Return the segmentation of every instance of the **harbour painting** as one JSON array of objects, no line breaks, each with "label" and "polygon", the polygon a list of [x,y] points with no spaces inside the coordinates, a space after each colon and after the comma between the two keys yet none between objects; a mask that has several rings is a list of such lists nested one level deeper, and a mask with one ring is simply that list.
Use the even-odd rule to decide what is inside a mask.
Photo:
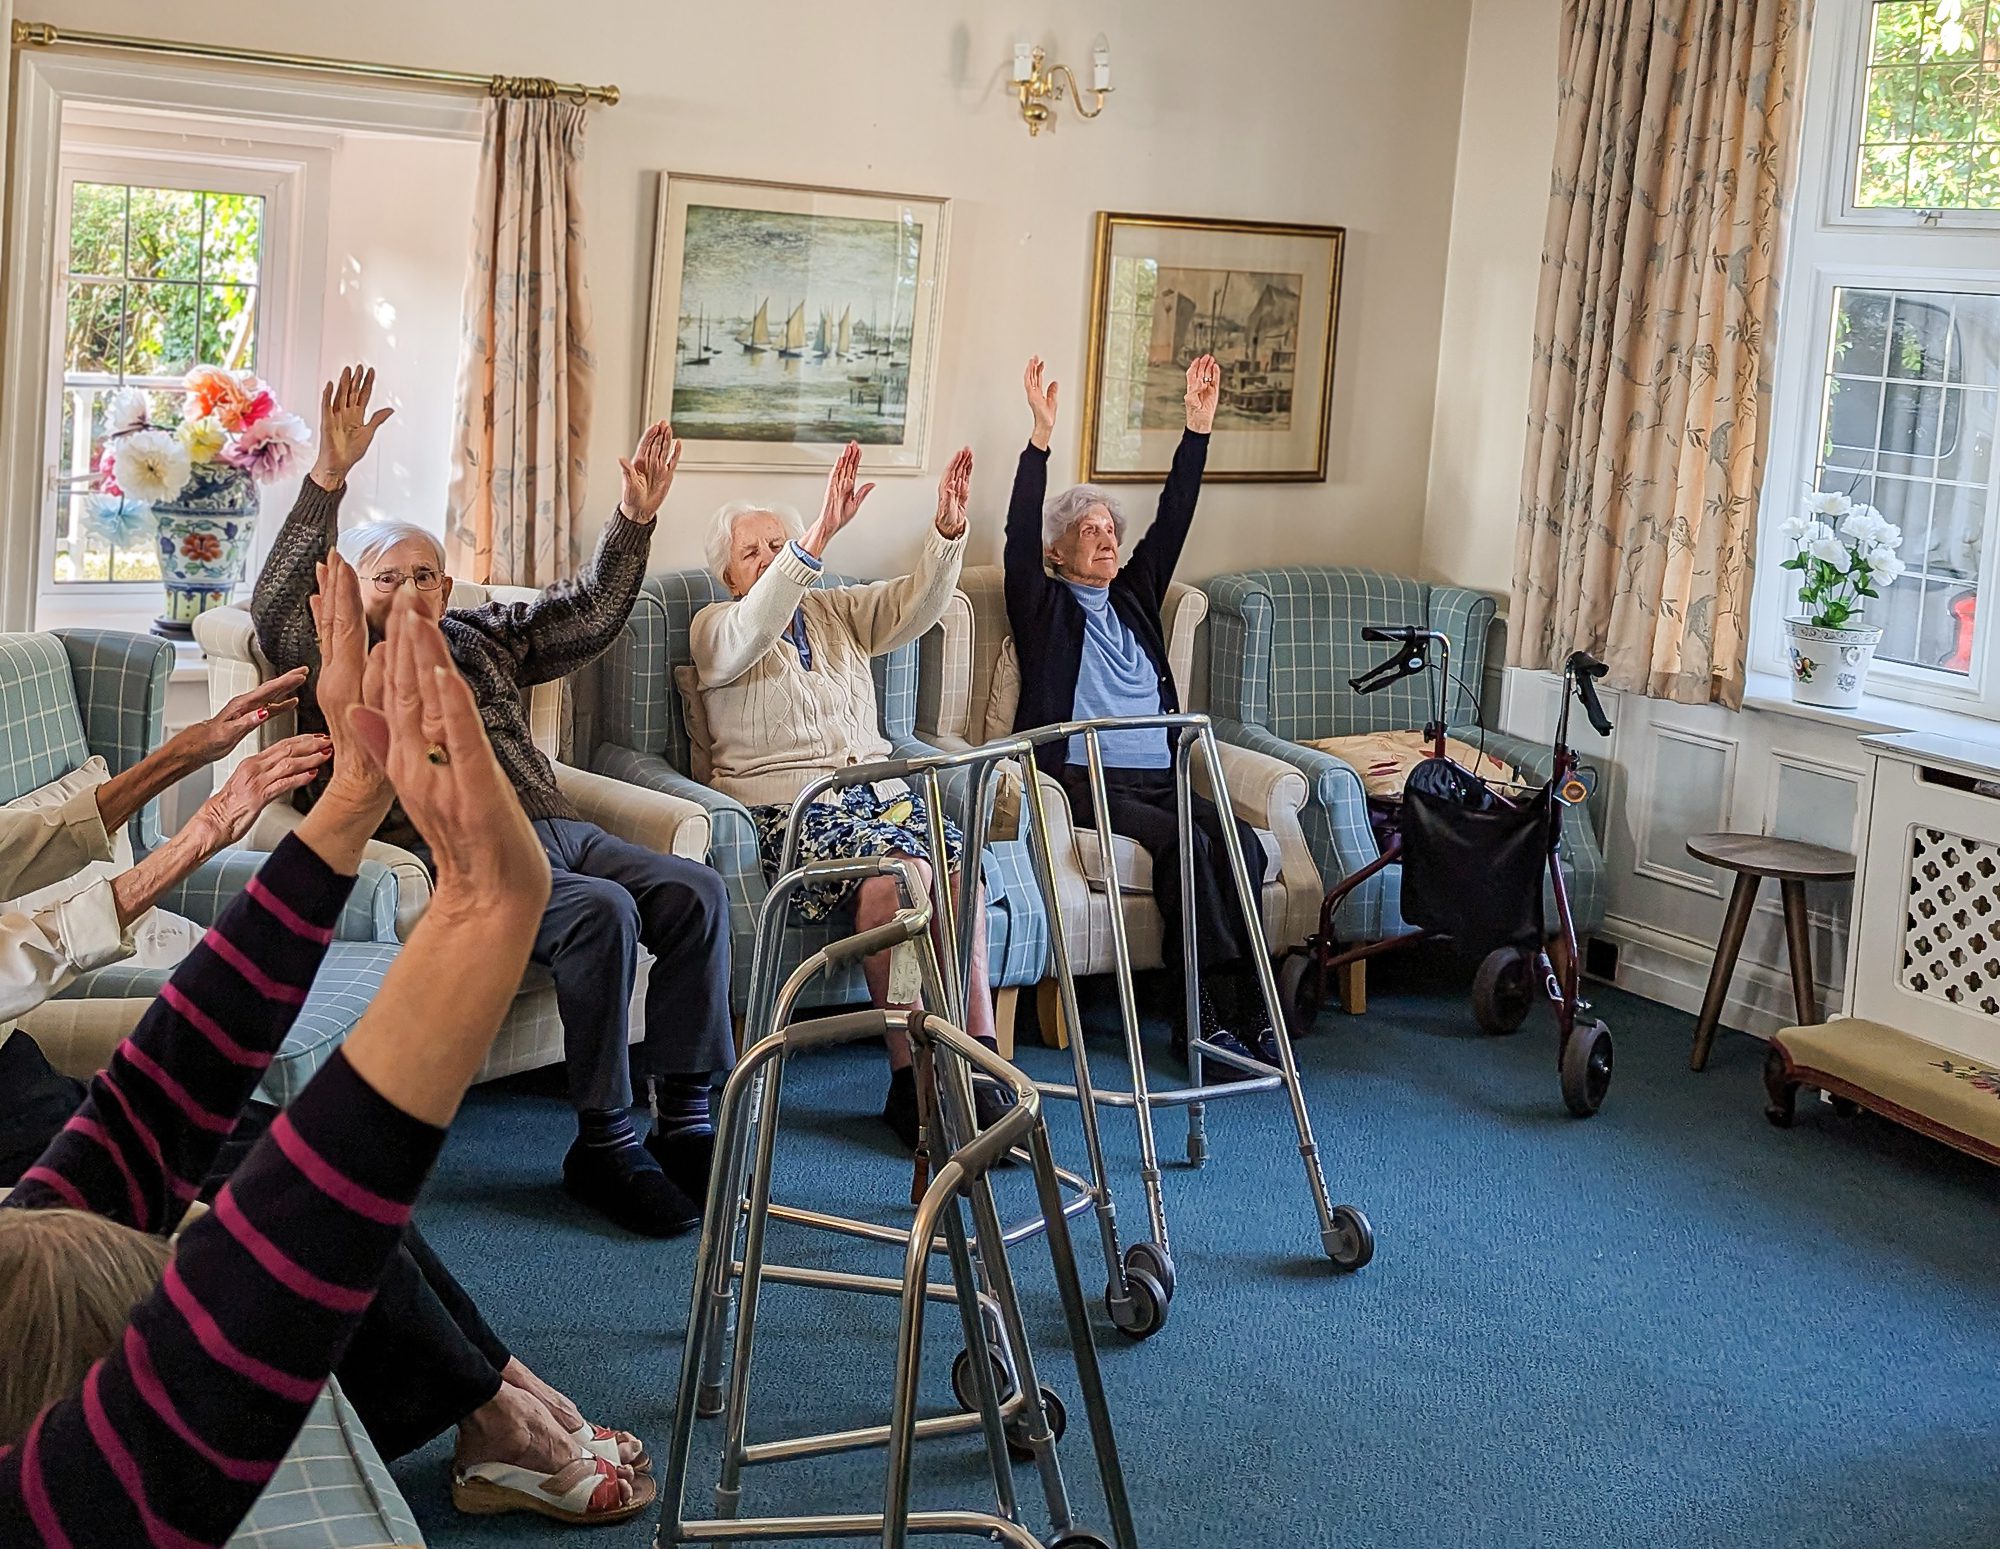
[{"label": "harbour painting", "polygon": [[824,465],[849,439],[862,444],[864,470],[917,472],[922,467],[946,215],[944,201],[671,176],[665,181],[650,349],[648,418],[669,417],[696,466],[788,469]]}]

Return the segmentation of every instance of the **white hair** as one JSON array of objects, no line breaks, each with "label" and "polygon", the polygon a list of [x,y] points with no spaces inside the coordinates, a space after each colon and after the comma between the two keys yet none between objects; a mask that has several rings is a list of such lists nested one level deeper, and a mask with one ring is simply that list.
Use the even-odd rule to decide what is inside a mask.
[{"label": "white hair", "polygon": [[366,567],[405,541],[417,542],[428,550],[438,571],[443,574],[446,569],[446,556],[442,542],[436,534],[414,523],[379,519],[359,525],[339,535],[338,550],[358,572],[365,572]]},{"label": "white hair", "polygon": [[788,538],[796,540],[805,533],[805,521],[796,509],[784,503],[752,500],[735,500],[725,504],[712,515],[705,541],[704,555],[707,566],[718,580],[722,579],[730,561],[735,525],[741,517],[752,514],[768,514],[777,520]]},{"label": "white hair", "polygon": [[1045,550],[1056,545],[1091,508],[1102,505],[1110,515],[1118,542],[1122,545],[1126,531],[1126,519],[1116,497],[1102,487],[1081,483],[1049,499],[1045,504],[1042,522],[1043,544]]}]

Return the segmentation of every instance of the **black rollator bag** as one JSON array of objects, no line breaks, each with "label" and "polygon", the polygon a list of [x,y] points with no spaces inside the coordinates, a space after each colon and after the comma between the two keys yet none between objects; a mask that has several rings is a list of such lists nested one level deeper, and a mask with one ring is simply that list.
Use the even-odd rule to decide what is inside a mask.
[{"label": "black rollator bag", "polygon": [[1405,786],[1402,817],[1402,915],[1410,925],[1449,936],[1460,951],[1479,958],[1501,946],[1537,951],[1545,937],[1543,869],[1550,851],[1554,810],[1552,791],[1545,787],[1519,802],[1505,800],[1483,781],[1448,760],[1430,758],[1415,766]]}]

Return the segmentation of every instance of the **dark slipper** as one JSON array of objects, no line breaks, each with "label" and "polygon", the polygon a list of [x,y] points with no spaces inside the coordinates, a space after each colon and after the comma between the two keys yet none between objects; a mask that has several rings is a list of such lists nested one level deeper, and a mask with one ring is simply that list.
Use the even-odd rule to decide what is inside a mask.
[{"label": "dark slipper", "polygon": [[586,1147],[580,1139],[573,1144],[563,1163],[564,1190],[574,1199],[595,1210],[620,1227],[646,1237],[665,1238],[685,1233],[700,1223],[700,1210],[683,1190],[670,1181],[658,1162],[641,1146],[628,1146],[611,1149]]}]

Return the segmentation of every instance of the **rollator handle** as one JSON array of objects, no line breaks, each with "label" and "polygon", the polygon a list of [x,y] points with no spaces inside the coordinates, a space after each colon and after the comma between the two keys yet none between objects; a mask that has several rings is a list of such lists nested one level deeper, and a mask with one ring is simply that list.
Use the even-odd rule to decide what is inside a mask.
[{"label": "rollator handle", "polygon": [[1395,642],[1399,648],[1394,655],[1366,673],[1349,679],[1350,688],[1362,695],[1372,694],[1403,678],[1424,672],[1429,666],[1429,647],[1433,632],[1415,626],[1389,627],[1365,626],[1360,631],[1361,639],[1373,642]]},{"label": "rollator handle", "polygon": [[1594,683],[1608,673],[1608,666],[1584,651],[1576,651],[1570,656],[1566,665],[1567,674],[1573,679],[1578,697],[1593,728],[1601,736],[1610,736],[1614,725],[1604,711]]}]

